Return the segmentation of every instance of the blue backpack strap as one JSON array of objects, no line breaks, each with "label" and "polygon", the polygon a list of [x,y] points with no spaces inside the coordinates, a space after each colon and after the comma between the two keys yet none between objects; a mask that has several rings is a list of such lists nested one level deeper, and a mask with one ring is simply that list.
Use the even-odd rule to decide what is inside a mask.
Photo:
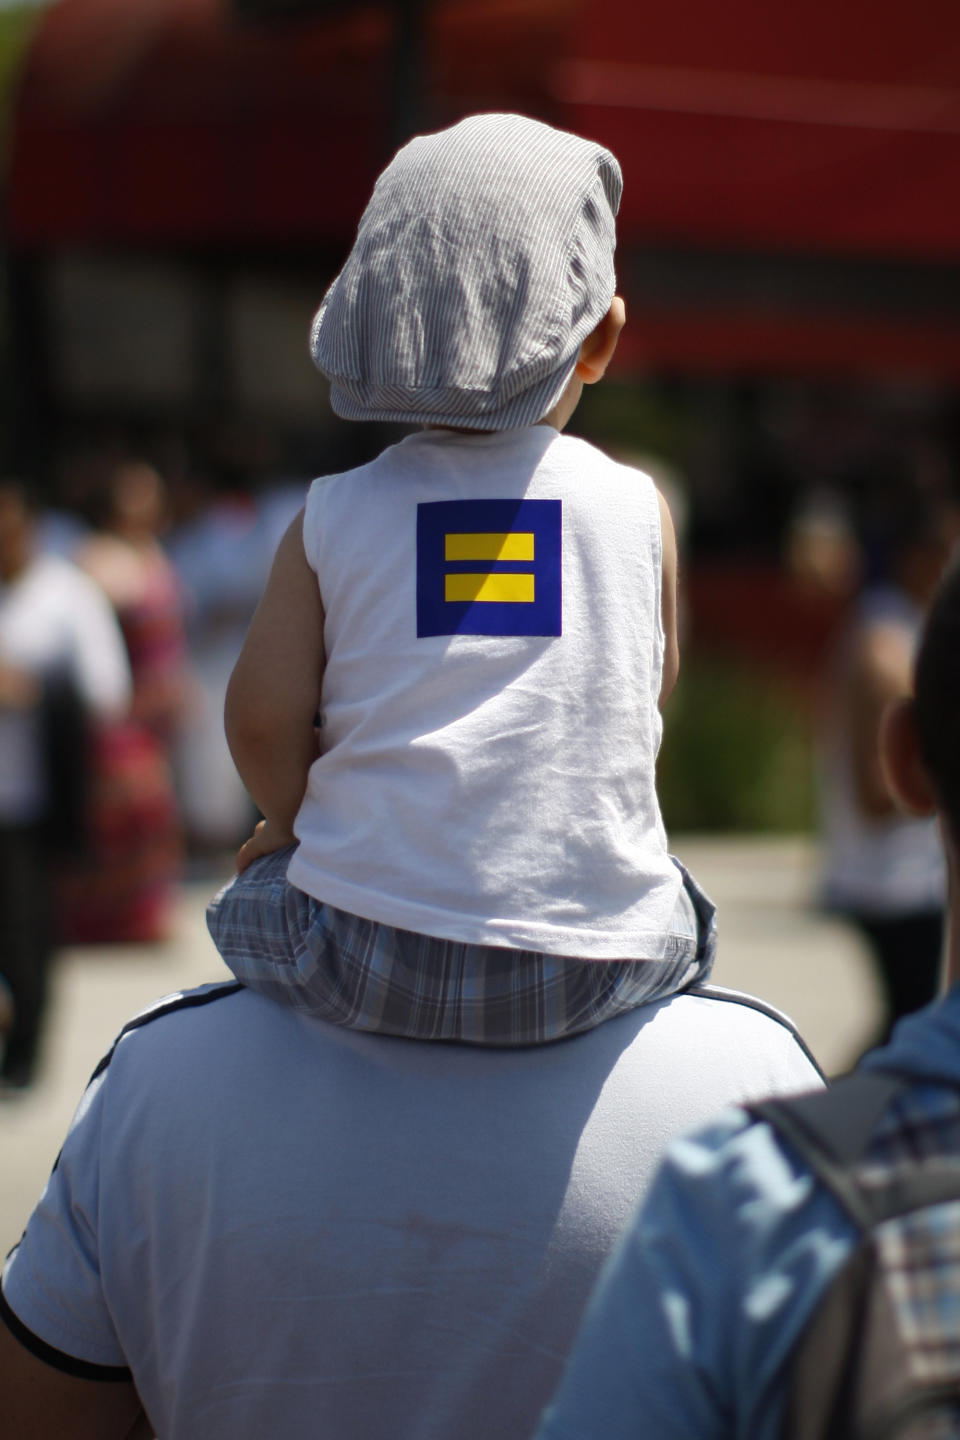
[{"label": "blue backpack strap", "polygon": [[745,1107],[755,1118],[769,1123],[835,1196],[860,1229],[867,1229],[876,1219],[874,1208],[859,1186],[853,1171],[865,1154],[879,1119],[896,1095],[904,1089],[908,1081],[899,1076],[872,1071],[856,1071],[835,1082],[826,1090],[754,1103]]},{"label": "blue backpack strap", "polygon": [[[892,1147],[890,1161],[880,1158],[872,1146],[886,1111],[918,1083],[917,1077],[870,1069],[841,1078],[827,1091],[770,1100],[745,1107],[751,1115],[772,1125],[785,1147],[797,1155],[849,1216],[861,1236],[847,1259],[821,1294],[783,1368],[784,1410],[779,1436],[785,1440],[891,1440],[901,1423],[929,1409],[938,1414],[958,1397],[955,1374],[948,1385],[919,1384],[910,1359],[915,1349],[901,1326],[900,1308],[884,1278],[888,1265],[877,1233],[887,1220],[945,1202],[960,1201],[960,1160],[949,1153],[914,1157],[909,1143],[897,1145],[897,1113],[890,1116],[892,1127],[879,1154]],[[902,1109],[905,1138],[909,1136],[910,1113]]]},{"label": "blue backpack strap", "polygon": [[884,1179],[865,1187],[859,1183],[856,1172],[865,1155],[879,1120],[890,1104],[916,1081],[905,1075],[877,1070],[858,1070],[837,1081],[825,1091],[763,1101],[746,1107],[754,1117],[768,1121],[832,1193],[862,1231],[902,1213],[960,1198],[960,1159],[947,1156],[932,1158],[906,1172],[895,1169]]}]

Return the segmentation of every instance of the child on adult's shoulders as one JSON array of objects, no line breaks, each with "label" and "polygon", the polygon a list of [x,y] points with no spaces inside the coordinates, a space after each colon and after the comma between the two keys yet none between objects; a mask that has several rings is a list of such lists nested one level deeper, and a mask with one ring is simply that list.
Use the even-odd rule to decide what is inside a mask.
[{"label": "child on adult's shoulders", "polygon": [[352,250],[313,323],[310,348],[339,415],[422,427],[366,465],[317,480],[282,543],[228,689],[225,727],[238,770],[265,818],[238,855],[238,876],[210,905],[209,926],[224,959],[244,983],[341,1025],[416,1038],[515,1046],[560,1038],[705,979],[714,960],[714,908],[668,850],[654,782],[663,704],[677,679],[676,544],[668,508],[649,478],[563,432],[585,386],[604,376],[626,317],[612,266],[621,171],[604,147],[517,115],[479,115],[405,145],[378,180]]}]

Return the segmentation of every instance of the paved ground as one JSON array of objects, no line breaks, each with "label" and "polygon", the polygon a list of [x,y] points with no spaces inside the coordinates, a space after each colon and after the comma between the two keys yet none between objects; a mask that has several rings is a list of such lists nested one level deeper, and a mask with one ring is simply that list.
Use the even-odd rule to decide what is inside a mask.
[{"label": "paved ground", "polygon": [[[815,913],[811,905],[815,876],[815,852],[806,840],[674,838],[675,848],[721,908],[720,957],[714,979],[719,983],[749,991],[779,1006],[796,1021],[824,1068],[833,1073],[846,1068],[870,1035],[877,1018],[877,1001],[870,971],[858,939],[843,926]],[[227,974],[205,933],[202,909],[216,882],[208,880],[185,886],[175,941],[162,946],[65,951],[57,968],[47,1044],[47,1063],[35,1088],[24,1096],[0,1102],[0,1256],[16,1240],[31,1206],[44,1183],[86,1079],[126,1019],[155,997]]]}]

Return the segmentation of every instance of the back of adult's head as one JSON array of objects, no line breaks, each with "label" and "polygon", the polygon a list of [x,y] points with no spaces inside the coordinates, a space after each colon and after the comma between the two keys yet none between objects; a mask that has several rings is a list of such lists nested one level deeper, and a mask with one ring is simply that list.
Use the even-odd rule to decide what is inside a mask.
[{"label": "back of adult's head", "polygon": [[915,668],[915,719],[922,757],[934,786],[941,809],[955,837],[960,838],[960,686],[960,564],[956,559],[942,581],[931,607],[923,634]]},{"label": "back of adult's head", "polygon": [[608,312],[614,296],[615,219],[622,190],[621,171],[614,156],[600,145],[518,114],[479,114],[440,132],[416,137],[400,150],[377,181],[346,263],[330,287],[312,326],[311,349],[316,366],[330,379],[332,408],[345,419],[443,425],[497,431],[538,422],[556,405],[572,376],[582,343]]}]

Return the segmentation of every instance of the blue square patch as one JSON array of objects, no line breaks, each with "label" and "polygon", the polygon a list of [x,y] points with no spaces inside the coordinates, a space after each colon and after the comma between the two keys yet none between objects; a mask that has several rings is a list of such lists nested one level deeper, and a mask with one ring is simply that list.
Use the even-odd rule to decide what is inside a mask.
[{"label": "blue square patch", "polygon": [[561,500],[465,500],[422,503],[417,506],[417,637],[457,634],[509,636],[559,636],[562,632],[561,575]]}]

